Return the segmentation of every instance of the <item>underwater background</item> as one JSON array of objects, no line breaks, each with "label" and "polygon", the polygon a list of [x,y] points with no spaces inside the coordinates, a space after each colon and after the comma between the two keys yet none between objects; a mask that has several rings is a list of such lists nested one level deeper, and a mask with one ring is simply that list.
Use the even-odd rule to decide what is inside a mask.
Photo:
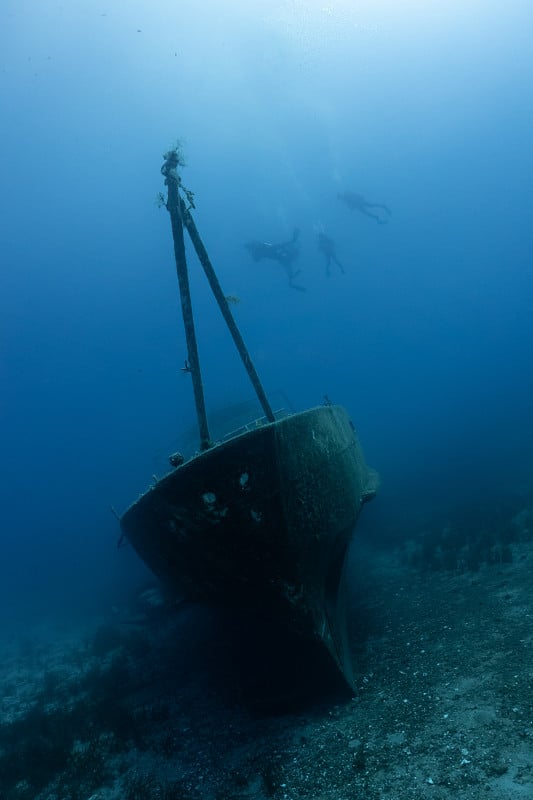
[{"label": "underwater background", "polygon": [[[391,548],[421,532],[430,520],[440,530],[459,513],[484,518],[515,498],[518,512],[532,492],[533,193],[533,57],[530,46],[533,10],[526,0],[447,2],[206,0],[202,2],[2,0],[0,11],[0,253],[0,423],[2,450],[0,493],[0,621],[5,632],[47,619],[79,618],[111,608],[146,572],[129,548],[117,549],[119,514],[144,491],[195,420],[190,378],[181,368],[187,359],[168,214],[157,202],[163,153],[180,139],[187,162],[182,181],[195,194],[195,219],[225,292],[239,300],[232,309],[268,394],[282,393],[297,410],[322,403],[325,395],[349,409],[369,462],[382,476],[380,495],[363,513],[360,534]],[[251,399],[253,393],[191,248],[187,250],[208,410]],[[300,228],[299,280],[306,292],[292,290],[279,263],[251,259],[243,244],[251,240],[283,242]],[[339,202],[338,194],[348,190],[389,207],[391,218],[382,225]],[[316,238],[321,231],[332,237],[345,270],[327,274]]]}]

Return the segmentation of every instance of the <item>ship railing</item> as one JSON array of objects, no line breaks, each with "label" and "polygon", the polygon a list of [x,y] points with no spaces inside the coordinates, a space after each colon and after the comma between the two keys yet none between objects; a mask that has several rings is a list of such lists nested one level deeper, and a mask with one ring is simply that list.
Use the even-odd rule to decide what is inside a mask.
[{"label": "ship railing", "polygon": [[[257,429],[269,424],[272,424],[265,415],[263,415],[227,433],[222,437],[222,441],[227,441],[241,435]],[[273,411],[275,421],[290,416],[290,412],[283,408],[281,408]]]}]

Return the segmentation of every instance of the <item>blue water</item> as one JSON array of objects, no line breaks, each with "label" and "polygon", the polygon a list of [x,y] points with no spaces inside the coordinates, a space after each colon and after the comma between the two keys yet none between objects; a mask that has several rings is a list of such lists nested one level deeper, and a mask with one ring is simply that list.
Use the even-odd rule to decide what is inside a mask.
[{"label": "blue water", "polygon": [[[529,34],[533,20],[530,2],[319,2],[164,2],[3,0],[0,9],[1,374],[0,605],[5,621],[110,607],[143,571],[132,553],[115,547],[120,530],[109,506],[121,513],[150,483],[157,459],[194,420],[190,378],[180,370],[186,357],[168,215],[155,201],[162,187],[162,153],[181,138],[187,162],[182,181],[195,193],[197,223],[225,291],[241,298],[233,310],[267,392],[284,391],[298,409],[321,403],[324,394],[349,408],[369,461],[382,475],[382,489],[364,524],[379,535],[410,536],[421,508],[445,516],[457,502],[489,506],[505,493],[532,491],[533,190],[533,67]],[[208,408],[249,398],[253,395],[197,262],[189,250],[192,289]],[[302,292],[291,290],[280,264],[252,260],[242,245],[250,239],[283,241],[300,227]],[[337,193],[348,190],[391,207],[390,223],[381,225],[338,202]],[[334,239],[347,272],[326,276],[316,237],[321,229]],[[405,529],[393,528],[400,508]]]}]

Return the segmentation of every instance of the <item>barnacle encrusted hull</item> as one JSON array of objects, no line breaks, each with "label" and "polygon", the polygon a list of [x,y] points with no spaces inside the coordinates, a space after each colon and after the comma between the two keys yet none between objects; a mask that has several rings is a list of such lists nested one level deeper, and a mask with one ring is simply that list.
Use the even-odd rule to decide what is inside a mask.
[{"label": "barnacle encrusted hull", "polygon": [[344,559],[362,504],[376,494],[377,475],[367,467],[353,427],[345,410],[339,406],[322,406],[263,425],[201,453],[159,481],[125,512],[121,520],[122,530],[142,559],[164,583],[174,586],[188,599],[252,609],[300,635],[321,641],[333,657],[347,681],[351,684],[351,669],[344,622],[345,604],[342,589]]}]

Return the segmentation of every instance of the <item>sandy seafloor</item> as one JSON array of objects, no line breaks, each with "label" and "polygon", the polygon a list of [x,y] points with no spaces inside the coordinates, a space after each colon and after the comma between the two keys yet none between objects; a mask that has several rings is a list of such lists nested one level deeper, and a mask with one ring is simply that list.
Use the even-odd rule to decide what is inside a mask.
[{"label": "sandy seafloor", "polygon": [[[533,512],[522,508],[508,522],[515,531],[505,553],[495,545],[488,563],[468,569],[459,556],[453,569],[413,559],[407,551],[376,551],[356,540],[352,552],[356,582],[351,611],[356,681],[353,693],[326,683],[300,702],[287,705],[288,692],[277,707],[264,708],[250,698],[255,679],[250,666],[235,656],[236,642],[246,651],[247,637],[213,613],[188,606],[151,609],[156,594],[144,594],[145,606],[117,608],[82,630],[48,625],[6,640],[1,650],[0,800],[101,800],[258,798],[336,800],[465,800],[469,799],[516,800],[533,796]],[[268,671],[259,679],[268,682]]]}]

